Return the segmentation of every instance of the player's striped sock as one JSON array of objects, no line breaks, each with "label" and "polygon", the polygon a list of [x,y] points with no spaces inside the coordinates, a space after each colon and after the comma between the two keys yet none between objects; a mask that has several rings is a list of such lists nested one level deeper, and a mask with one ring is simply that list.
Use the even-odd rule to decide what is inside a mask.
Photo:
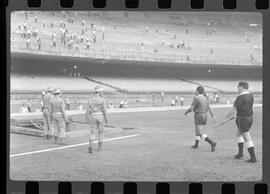
[{"label": "player's striped sock", "polygon": [[243,150],[244,144],[244,140],[242,136],[240,136],[236,139],[238,139],[238,154],[236,155],[243,156]]},{"label": "player's striped sock", "polygon": [[208,137],[207,136],[206,134],[202,134],[202,138],[207,142],[209,143],[211,147],[211,151],[214,152],[215,150],[215,146],[216,148],[217,143],[213,141]]},{"label": "player's striped sock", "polygon": [[247,149],[250,155],[251,160],[255,160],[256,162],[255,150],[254,149],[254,145],[252,141],[247,141],[246,143]]},{"label": "player's striped sock", "polygon": [[239,155],[243,155],[243,151],[244,143],[242,142],[243,143],[238,143],[238,147],[239,149],[238,153]]},{"label": "player's striped sock", "polygon": [[195,141],[195,147],[198,147],[199,143],[201,137],[200,136],[196,136]]}]

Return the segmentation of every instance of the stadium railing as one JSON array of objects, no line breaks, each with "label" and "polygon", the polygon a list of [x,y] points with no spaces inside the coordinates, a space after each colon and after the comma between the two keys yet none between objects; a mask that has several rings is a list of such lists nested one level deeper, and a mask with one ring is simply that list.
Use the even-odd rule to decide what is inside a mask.
[{"label": "stadium railing", "polygon": [[51,45],[46,44],[42,44],[42,49],[38,51],[38,47],[37,43],[31,43],[31,47],[29,50],[26,46],[26,43],[20,42],[15,44],[18,46],[11,46],[11,52],[27,53],[38,54],[42,54],[64,56],[69,56],[98,58],[109,59],[130,60],[147,61],[160,62],[183,63],[208,64],[212,64],[243,65],[262,65],[261,56],[255,56],[253,61],[246,57],[228,57],[205,55],[196,55],[190,54],[188,60],[186,54],[157,53],[151,52],[130,51],[122,50],[99,49],[95,49],[91,48],[88,50],[85,48],[80,48],[77,52],[74,48],[70,49],[62,47],[54,47]]}]

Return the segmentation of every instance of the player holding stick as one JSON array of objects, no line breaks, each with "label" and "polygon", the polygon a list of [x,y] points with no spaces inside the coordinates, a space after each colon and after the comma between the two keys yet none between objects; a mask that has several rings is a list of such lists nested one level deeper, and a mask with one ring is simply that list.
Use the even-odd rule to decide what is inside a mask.
[{"label": "player holding stick", "polygon": [[206,142],[208,142],[209,143],[211,147],[211,151],[215,151],[215,147],[217,144],[217,143],[211,140],[206,134],[202,133],[203,127],[206,125],[207,121],[207,112],[208,110],[210,114],[213,119],[214,119],[214,116],[209,105],[208,99],[204,96],[204,87],[200,86],[198,86],[196,90],[196,95],[193,100],[191,107],[185,111],[187,112],[183,113],[186,115],[190,112],[194,111],[195,131],[196,138],[195,141],[195,145],[191,148],[198,149],[199,142],[202,137]]},{"label": "player holding stick", "polygon": [[253,94],[249,91],[248,90],[249,86],[247,82],[239,82],[237,87],[238,87],[239,96],[236,99],[233,107],[228,113],[225,117],[221,124],[224,124],[227,120],[231,118],[236,114],[236,124],[238,128],[237,132],[238,146],[238,154],[234,156],[235,159],[239,159],[243,158],[243,148],[245,142],[248,151],[250,155],[250,159],[245,162],[252,163],[256,163],[257,161],[255,154],[254,145],[249,132],[253,122],[253,105],[254,99]]}]

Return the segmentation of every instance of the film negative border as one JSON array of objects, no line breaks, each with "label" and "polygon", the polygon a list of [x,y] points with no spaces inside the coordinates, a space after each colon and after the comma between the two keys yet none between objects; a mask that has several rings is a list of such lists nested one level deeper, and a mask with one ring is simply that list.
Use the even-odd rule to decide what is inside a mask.
[{"label": "film negative border", "polygon": [[[127,194],[179,194],[177,193],[184,194],[240,194],[245,193],[264,194],[268,194],[268,189],[267,184],[262,183],[250,184],[245,183],[238,188],[235,184],[231,183],[218,184],[212,185],[207,185],[207,183],[185,183],[187,184],[179,183],[137,183],[133,182],[119,183],[106,183],[101,182],[85,183],[84,182],[80,183],[77,182],[73,183],[69,182],[49,183],[38,182],[34,181],[30,181],[20,185],[21,186],[15,185],[18,187],[9,193],[16,194],[22,193],[29,194],[54,193],[63,194],[91,194],[112,194],[116,193]],[[247,187],[250,190],[247,192],[243,192],[242,189]]]},{"label": "film negative border", "polygon": [[[251,11],[260,10],[265,10],[269,9],[269,0],[250,0],[246,3],[239,0],[219,0],[215,1],[207,0],[187,0],[183,1],[171,0],[148,0],[144,1],[134,0],[92,0],[88,1],[80,0],[58,0],[54,1],[50,0],[19,0],[19,2],[25,5],[23,7],[30,9],[36,9],[40,8],[44,9],[49,8],[52,6],[56,9],[81,9],[79,10],[96,9],[109,10],[114,9],[121,10],[125,9],[132,10],[136,9],[139,10],[158,10],[156,9],[165,10],[179,10],[179,11],[184,9],[190,11],[203,10],[208,8],[221,10],[226,11],[224,10],[242,11],[247,8]],[[9,5],[12,5],[13,1],[9,1]],[[86,6],[79,7],[84,4]],[[14,7],[16,7],[17,3]]]},{"label": "film negative border", "polygon": [[[270,176],[268,174],[264,174],[262,182],[248,182],[226,183],[218,182],[210,183],[198,183],[176,182],[166,183],[144,182],[131,183],[115,182],[97,182],[93,183],[85,182],[49,182],[43,181],[39,182],[13,181],[8,180],[8,192],[14,194],[24,193],[28,194],[37,193],[57,193],[62,194],[77,193],[94,193],[100,194],[104,193],[108,194],[125,193],[131,194],[136,193],[147,194],[151,193],[164,194],[170,193],[175,194],[177,193],[182,194],[186,193],[193,194],[210,194],[219,193],[224,194],[243,193],[247,194],[251,193],[260,194],[265,194],[269,193],[268,185]],[[6,14],[13,10],[70,10],[74,9],[81,10],[138,10],[143,11],[147,10],[156,11],[164,10],[171,11],[193,11],[197,10],[208,11],[245,11],[260,12],[263,14],[264,26],[264,34],[270,34],[269,25],[265,22],[270,20],[269,15],[269,0],[256,0],[251,1],[241,0],[225,0],[221,1],[199,0],[182,1],[170,0],[157,0],[159,1],[149,0],[140,1],[134,0],[95,0],[91,1],[79,0],[58,1],[52,0],[15,0],[9,1]],[[263,149],[268,157],[264,157],[263,168],[265,172],[270,171],[269,165],[269,143],[265,137],[269,137],[269,132],[264,130],[264,142]],[[264,49],[263,53],[264,63],[270,62],[269,55],[267,55],[270,47],[264,44]],[[269,72],[269,67],[264,67],[264,83],[266,83],[265,77],[268,75],[265,72]],[[264,89],[264,99],[269,99],[269,92]],[[266,35],[263,40],[270,42],[270,38]],[[269,126],[269,121],[264,120],[264,126]],[[265,101],[264,106],[269,107],[269,102]],[[264,110],[264,116],[268,113]]]},{"label": "film negative border", "polygon": [[[268,9],[269,7],[269,0],[255,0],[255,3],[253,0],[254,6],[257,9]],[[205,0],[190,0],[190,8],[193,9],[203,9],[204,7]],[[237,7],[237,0],[223,0],[222,4],[224,9],[236,9]],[[158,0],[157,3],[158,8],[163,9],[167,9],[171,8],[173,0]],[[125,7],[129,9],[135,9],[139,7],[139,0],[125,0]],[[106,1],[109,1],[107,0],[92,0],[92,6],[95,8],[105,8],[106,6]],[[27,4],[29,8],[38,8],[42,6],[41,4],[42,0],[27,0]],[[61,8],[73,8],[74,2],[75,0],[60,0],[60,4]]]}]

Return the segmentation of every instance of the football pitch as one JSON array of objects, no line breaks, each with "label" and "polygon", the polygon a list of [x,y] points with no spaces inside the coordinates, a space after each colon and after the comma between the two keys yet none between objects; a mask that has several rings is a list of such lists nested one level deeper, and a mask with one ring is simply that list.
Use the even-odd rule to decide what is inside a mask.
[{"label": "football pitch", "polygon": [[[88,135],[66,138],[67,145],[62,146],[53,144],[53,140],[45,140],[44,138],[15,134],[10,134],[10,178],[14,180],[36,180],[87,181],[258,181],[262,179],[262,107],[254,107],[254,122],[251,131],[251,135],[254,142],[258,162],[254,164],[247,163],[244,161],[250,158],[245,147],[244,153],[245,157],[241,160],[234,159],[233,156],[237,153],[236,126],[234,120],[225,125],[215,129],[212,127],[216,124],[208,116],[208,123],[204,131],[209,137],[218,143],[215,152],[211,152],[209,144],[201,140],[200,142],[199,149],[195,150],[191,148],[195,141],[193,114],[184,117],[184,110],[153,111],[151,112],[130,112],[109,114],[109,122],[119,126],[131,126],[139,129],[122,131],[113,128],[105,129],[103,151],[99,152],[95,151],[91,154],[88,153]],[[215,108],[213,111],[217,119],[222,119],[229,109],[227,108]],[[78,115],[77,119],[83,121],[85,115]]]}]

